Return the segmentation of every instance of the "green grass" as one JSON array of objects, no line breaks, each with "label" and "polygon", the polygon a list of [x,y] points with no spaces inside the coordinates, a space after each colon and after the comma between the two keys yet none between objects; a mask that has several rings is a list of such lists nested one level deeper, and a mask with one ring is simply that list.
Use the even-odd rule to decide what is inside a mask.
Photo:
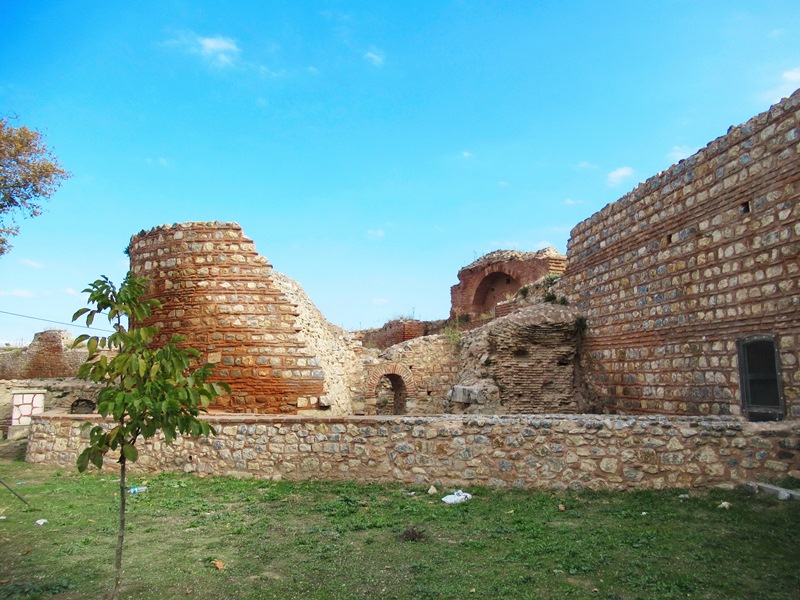
[{"label": "green grass", "polygon": [[[293,483],[166,475],[130,477],[130,486],[147,482],[148,492],[130,496],[122,598],[146,599],[373,598],[614,598],[619,599],[698,598],[796,599],[800,594],[800,504],[740,490],[691,491],[689,499],[679,499],[682,490],[631,493],[503,491],[471,488],[472,501],[450,507],[439,500],[449,489],[431,497],[422,489],[349,483]],[[74,470],[56,470],[0,458],[0,477],[35,507],[32,511],[1,486],[0,492],[0,598],[101,599],[113,586],[113,558],[116,533],[118,483],[112,471],[80,475]],[[728,511],[717,507],[723,500],[732,503]],[[48,519],[47,525],[35,526],[36,519]]]}]

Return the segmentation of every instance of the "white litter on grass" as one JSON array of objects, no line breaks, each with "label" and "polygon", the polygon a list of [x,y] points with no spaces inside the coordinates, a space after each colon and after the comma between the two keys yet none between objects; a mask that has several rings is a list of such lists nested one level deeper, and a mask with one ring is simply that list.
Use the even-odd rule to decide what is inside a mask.
[{"label": "white litter on grass", "polygon": [[45,519],[40,519],[36,521],[35,522],[36,525],[41,526],[49,522]]},{"label": "white litter on grass", "polygon": [[454,493],[446,496],[442,498],[442,501],[448,504],[453,504],[462,503],[472,498],[472,495],[461,490],[458,490]]},{"label": "white litter on grass", "polygon": [[726,501],[722,501],[718,506],[718,508],[721,508],[728,509],[731,507],[731,503],[730,503]]}]

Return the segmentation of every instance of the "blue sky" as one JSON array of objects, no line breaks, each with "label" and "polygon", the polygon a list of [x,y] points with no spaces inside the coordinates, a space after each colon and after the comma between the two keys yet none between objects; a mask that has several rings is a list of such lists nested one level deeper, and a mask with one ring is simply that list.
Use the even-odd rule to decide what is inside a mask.
[{"label": "blue sky", "polygon": [[79,291],[102,274],[120,281],[128,267],[123,251],[133,233],[165,223],[212,220],[237,221],[275,268],[298,281],[330,321],[350,329],[378,326],[398,314],[427,319],[446,318],[457,271],[479,256],[499,248],[532,251],[551,245],[564,253],[571,227],[649,178],[800,87],[800,12],[795,1],[561,1],[247,2],[144,0],[133,2],[0,0],[0,113],[45,133],[47,142],[73,176],[53,197],[42,217],[22,220],[12,251],[0,260],[0,343],[19,343],[54,325],[4,314],[10,312],[63,322],[85,303]]}]

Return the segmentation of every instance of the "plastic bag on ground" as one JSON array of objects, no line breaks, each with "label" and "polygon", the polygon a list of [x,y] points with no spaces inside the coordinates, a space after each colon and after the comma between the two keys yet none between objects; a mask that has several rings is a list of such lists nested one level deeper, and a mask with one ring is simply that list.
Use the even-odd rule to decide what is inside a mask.
[{"label": "plastic bag on ground", "polygon": [[442,501],[448,504],[455,504],[462,503],[472,498],[472,495],[461,490],[458,490],[454,493],[446,496],[442,498]]}]

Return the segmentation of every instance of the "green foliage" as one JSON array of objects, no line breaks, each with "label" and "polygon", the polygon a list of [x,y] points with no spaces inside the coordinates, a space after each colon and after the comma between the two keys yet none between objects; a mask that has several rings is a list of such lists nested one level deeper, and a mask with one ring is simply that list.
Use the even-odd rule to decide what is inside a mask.
[{"label": "green foliage", "polygon": [[[73,315],[73,322],[84,316],[88,327],[98,315],[105,316],[116,331],[107,337],[82,335],[75,339],[74,345],[85,343],[88,351],[87,361],[80,367],[78,376],[103,386],[97,397],[97,413],[113,420],[113,428],[90,424],[89,445],[77,456],[78,471],[85,472],[90,463],[101,469],[104,456],[110,451],[119,451],[120,479],[120,505],[115,567],[116,579],[111,599],[119,598],[122,573],[122,553],[125,525],[126,501],[126,463],[138,461],[137,440],[151,438],[161,431],[168,445],[179,435],[207,436],[215,433],[214,428],[197,418],[228,385],[207,382],[214,368],[208,364],[193,369],[192,362],[199,358],[199,352],[191,348],[181,348],[182,337],[176,336],[159,348],[155,344],[159,329],[142,325],[160,303],[156,300],[145,298],[147,282],[128,273],[119,289],[105,276],[86,287],[91,308],[82,308]],[[103,350],[115,351],[111,358]]]},{"label": "green foliage", "polygon": [[0,257],[11,249],[8,239],[18,234],[19,228],[15,224],[15,214],[34,217],[42,213],[41,201],[50,198],[64,180],[70,177],[70,173],[63,169],[45,145],[41,133],[23,126],[18,128],[9,124],[9,119],[4,117],[0,121]]},{"label": "green foliage", "polygon": [[[106,276],[96,280],[84,291],[90,294],[88,302],[95,308],[82,308],[73,315],[73,321],[85,316],[87,326],[91,325],[98,314],[106,317],[114,326],[115,332],[106,337],[82,335],[74,340],[75,345],[86,343],[89,354],[87,360],[79,369],[78,377],[104,386],[97,397],[97,412],[114,420],[115,426],[109,430],[99,425],[91,428],[88,447],[78,456],[78,469],[85,472],[90,462],[100,468],[107,451],[120,449],[120,461],[136,462],[138,454],[135,444],[140,437],[147,439],[161,431],[167,443],[171,443],[178,433],[205,437],[214,433],[213,427],[197,418],[226,386],[207,382],[214,368],[208,364],[192,370],[192,361],[199,358],[199,352],[192,348],[179,348],[182,337],[176,336],[168,343],[160,347],[153,346],[159,330],[155,327],[135,326],[150,317],[152,309],[160,307],[158,300],[143,297],[147,290],[146,280],[134,278],[129,273],[118,290]],[[106,349],[117,351],[112,358],[101,352]],[[126,329],[122,324],[126,320],[133,325]]]},{"label": "green foliage", "polygon": [[585,316],[577,316],[575,323],[576,330],[579,332],[584,332],[587,327],[587,320]]},{"label": "green foliage", "polygon": [[548,291],[543,297],[543,301],[546,303],[555,303],[557,302],[557,298],[556,294],[553,293]]},{"label": "green foliage", "polygon": [[462,339],[462,333],[459,326],[457,322],[449,324],[443,329],[442,333],[448,341],[455,347],[456,347],[461,343]]},{"label": "green foliage", "polygon": [[518,295],[522,298],[524,299],[528,297],[530,291],[530,287],[526,285],[527,286],[522,286],[518,291]]},{"label": "green foliage", "polygon": [[548,289],[554,285],[561,277],[558,275],[550,274],[546,276],[545,275],[544,282],[545,288]]}]

